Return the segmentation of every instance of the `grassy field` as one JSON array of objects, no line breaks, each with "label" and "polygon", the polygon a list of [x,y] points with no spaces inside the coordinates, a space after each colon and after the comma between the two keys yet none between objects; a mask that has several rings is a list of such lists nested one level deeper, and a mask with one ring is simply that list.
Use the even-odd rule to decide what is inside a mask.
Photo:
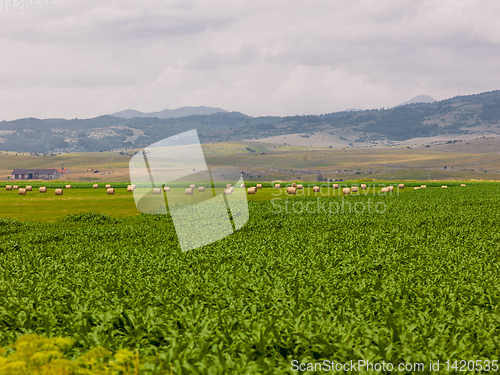
[{"label": "grassy field", "polygon": [[[28,184],[33,184],[33,191],[20,196],[16,190],[5,190],[5,183],[0,185],[0,217],[24,221],[51,222],[69,215],[88,212],[109,215],[116,218],[140,215],[141,214],[136,208],[133,193],[126,190],[127,183],[114,183],[115,195],[107,195],[103,184],[97,189],[91,189],[92,183],[72,183],[72,189],[65,189],[62,196],[55,196],[55,188],[62,188],[71,181],[31,182],[18,181],[18,186],[24,187]],[[332,189],[332,183],[323,183],[320,192],[315,194],[312,190],[312,186],[317,184],[305,184],[305,188],[297,191],[297,195],[287,195],[284,183],[281,189],[270,188],[271,183],[264,183],[265,188],[259,189],[256,195],[247,195],[248,201],[268,201],[272,199],[295,199],[303,197],[342,197],[342,187],[360,186],[363,181],[352,181],[341,185],[339,189]],[[369,187],[365,190],[361,190],[352,196],[364,195],[369,196],[381,194],[381,188],[390,185],[399,186],[397,184],[386,181],[364,182]],[[395,194],[414,193],[411,186],[421,186],[420,181],[405,181],[406,189],[396,189]],[[208,189],[204,194],[195,190],[195,195],[206,199],[210,197],[210,193]],[[442,181],[426,182],[429,187],[441,187]],[[172,193],[183,195],[185,188],[172,188]],[[48,186],[48,193],[39,193],[37,186]],[[458,186],[462,181],[446,182],[451,186]],[[222,194],[221,189],[213,190],[212,194]],[[186,195],[186,203],[194,199]],[[466,181],[468,185],[482,183]],[[249,183],[246,187],[255,186],[255,183]],[[166,201],[168,196],[164,194]]]},{"label": "grassy field", "polygon": [[[14,168],[42,168],[61,168],[62,164],[71,171],[66,177],[74,181],[83,181],[83,177],[88,181],[124,181],[129,179],[128,170],[128,164],[131,157],[136,153],[130,150],[127,155],[116,152],[73,153],[63,153],[44,156],[40,155],[19,154],[2,152],[0,155],[0,180],[7,180]],[[93,170],[98,170],[100,173],[94,173]]]},{"label": "grassy field", "polygon": [[[500,180],[500,145],[490,139],[485,138],[454,144],[419,148],[391,147],[338,149],[281,145],[254,141],[242,142],[202,144],[208,165],[215,171],[234,167],[238,172],[243,171],[245,180],[252,181],[292,180],[315,181],[320,172],[324,178],[339,180],[350,180],[365,177],[387,180],[463,180],[467,179],[490,180]],[[83,153],[65,153],[52,156],[20,155],[0,153],[0,180],[6,180],[14,168],[60,168],[61,164],[70,169],[70,173],[64,178],[75,181],[117,182],[129,180],[128,162],[135,151],[129,150],[121,154],[117,152]],[[99,173],[92,172],[99,169]]]},{"label": "grassy field", "polygon": [[[102,361],[114,363],[109,355],[123,356],[123,349],[138,353],[145,373],[247,374],[252,373],[291,374],[291,361],[316,362],[327,360],[338,362],[359,361],[401,363],[422,362],[428,367],[429,360],[498,360],[500,321],[500,186],[495,183],[476,183],[464,187],[430,188],[390,195],[326,196],[318,198],[305,196],[280,201],[281,211],[269,199],[249,202],[250,220],[240,231],[213,244],[184,253],[180,251],[172,221],[168,215],[139,215],[117,218],[99,214],[84,214],[62,217],[52,222],[0,220],[0,345],[6,349],[3,358],[10,358],[17,350],[7,345],[28,334],[68,338],[73,341],[64,352],[65,359],[79,358],[93,348],[103,347],[110,352]],[[346,210],[335,213],[321,210],[299,211],[298,206],[337,203],[342,201],[367,206],[370,199],[380,210]],[[86,195],[88,199],[110,199],[130,206],[130,196],[98,197],[105,192],[76,189],[70,193]],[[290,212],[284,209],[284,201],[298,203]],[[0,200],[22,198],[1,192]],[[63,199],[72,204],[71,195],[64,193]],[[259,196],[270,195],[274,189],[267,189]],[[87,362],[78,362],[80,367],[93,367]]]},{"label": "grassy field", "polygon": [[37,189],[31,192],[27,192],[27,196],[20,196],[17,191],[5,191],[5,189],[0,190],[0,217],[14,219],[22,221],[37,221],[50,222],[68,215],[92,211],[117,217],[137,215],[138,213],[136,209],[132,193],[127,193],[126,188],[115,189],[115,195],[106,195],[106,189],[76,189],[64,190],[64,196],[55,196],[54,189],[48,189],[48,192],[44,194],[39,193]]}]

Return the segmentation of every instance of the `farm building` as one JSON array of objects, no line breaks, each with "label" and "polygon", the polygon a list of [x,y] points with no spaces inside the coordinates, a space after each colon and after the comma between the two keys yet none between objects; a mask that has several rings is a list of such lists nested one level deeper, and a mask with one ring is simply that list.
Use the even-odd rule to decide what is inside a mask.
[{"label": "farm building", "polygon": [[31,179],[55,179],[60,178],[60,174],[57,169],[53,168],[54,169],[15,169],[11,174],[11,178],[14,179],[26,180]]},{"label": "farm building", "polygon": [[70,173],[69,169],[68,168],[64,168],[65,167],[61,168],[57,168],[58,171],[61,177],[65,175],[66,174]]}]

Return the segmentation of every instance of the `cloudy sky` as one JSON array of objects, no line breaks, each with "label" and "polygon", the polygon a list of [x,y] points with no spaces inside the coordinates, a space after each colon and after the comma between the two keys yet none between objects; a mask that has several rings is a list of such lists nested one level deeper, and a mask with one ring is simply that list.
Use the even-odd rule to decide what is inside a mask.
[{"label": "cloudy sky", "polygon": [[464,0],[295,1],[243,0],[234,1],[72,0],[22,0],[6,0],[0,7],[0,121],[28,117],[87,118],[131,108],[147,112],[189,106],[214,106],[255,116],[267,115],[319,114],[354,108],[392,107],[417,95],[426,94],[438,99],[500,89],[500,2]]}]

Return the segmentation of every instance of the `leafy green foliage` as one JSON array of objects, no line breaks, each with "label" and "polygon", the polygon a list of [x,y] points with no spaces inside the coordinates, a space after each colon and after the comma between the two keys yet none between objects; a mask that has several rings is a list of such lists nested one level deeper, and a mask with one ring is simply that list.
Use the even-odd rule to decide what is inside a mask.
[{"label": "leafy green foliage", "polygon": [[[500,320],[500,215],[499,206],[500,188],[497,184],[477,184],[472,186],[443,189],[423,189],[411,193],[320,198],[327,211],[318,210],[313,213],[277,213],[271,201],[250,202],[250,220],[240,231],[213,244],[183,254],[179,249],[171,217],[143,215],[107,223],[105,217],[89,215],[48,224],[0,220],[0,242],[10,246],[0,253],[0,345],[4,346],[29,333],[72,338],[74,345],[68,355],[77,357],[96,346],[115,352],[120,349],[138,350],[142,358],[155,357],[175,373],[290,373],[290,360],[317,361],[325,359],[343,362],[361,359],[394,363],[456,358],[477,359],[495,359],[499,352]],[[328,205],[332,202],[343,204],[368,203],[369,199],[386,207],[384,214],[346,211],[328,215]],[[313,205],[318,200],[313,197],[297,197],[289,202]]]},{"label": "leafy green foliage", "polygon": [[113,224],[117,222],[117,220],[105,214],[91,212],[89,213],[84,213],[72,215],[65,216],[62,220],[64,222],[82,223],[103,224]]}]

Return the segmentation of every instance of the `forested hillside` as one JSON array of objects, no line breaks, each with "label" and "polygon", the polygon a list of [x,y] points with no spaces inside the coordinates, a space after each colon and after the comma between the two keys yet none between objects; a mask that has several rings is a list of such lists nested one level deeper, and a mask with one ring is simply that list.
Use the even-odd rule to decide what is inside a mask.
[{"label": "forested hillside", "polygon": [[171,119],[145,118],[124,119],[112,116],[104,116],[88,119],[39,119],[31,118],[0,122],[0,150],[42,153],[61,151],[78,151],[83,152],[116,150],[143,147],[162,139],[187,130],[197,129],[202,142],[215,142],[265,138],[286,134],[302,134],[305,138],[317,132],[335,133],[340,130],[350,131],[352,142],[370,142],[381,139],[401,141],[417,137],[429,137],[437,135],[452,135],[457,136],[475,133],[487,134],[500,133],[500,90],[474,95],[457,97],[432,103],[413,104],[387,109],[378,109],[354,112],[341,112],[319,115],[279,117],[252,117],[236,112],[231,112],[183,117]]}]

